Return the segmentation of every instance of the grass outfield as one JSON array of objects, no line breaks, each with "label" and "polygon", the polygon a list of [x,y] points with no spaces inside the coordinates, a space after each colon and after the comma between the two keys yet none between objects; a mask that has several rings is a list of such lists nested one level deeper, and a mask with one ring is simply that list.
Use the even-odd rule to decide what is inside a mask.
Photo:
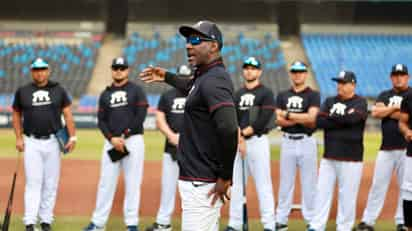
[{"label": "grass outfield", "polygon": [[[55,222],[53,225],[53,230],[62,231],[79,231],[86,226],[89,222],[89,218],[77,217],[57,217]],[[111,217],[106,227],[106,231],[121,231],[125,230],[125,226],[121,217]],[[305,230],[305,225],[303,221],[299,220],[291,220],[289,223],[289,231],[300,231]],[[394,224],[391,222],[386,222],[378,221],[375,227],[375,231],[383,231],[394,230]],[[10,231],[24,230],[24,227],[21,221],[21,217],[13,217],[12,222],[10,226]],[[149,226],[154,222],[154,218],[145,217],[140,219],[140,224],[139,226],[140,230],[144,231],[145,228]],[[249,220],[249,230],[254,231],[263,229],[262,225],[260,224],[259,220],[253,219],[255,220]],[[173,230],[180,230],[180,221],[177,219],[173,219]],[[327,227],[327,231],[337,230],[335,224],[330,221]],[[222,220],[220,230],[223,230],[226,224],[227,220]]]},{"label": "grass outfield", "polygon": [[[104,138],[97,129],[83,129],[77,131],[78,143],[75,151],[66,157],[65,158],[73,159],[96,160],[101,158],[101,152]],[[159,131],[146,131],[144,135],[146,153],[145,154],[145,160],[161,160],[163,152],[164,138]],[[15,137],[12,129],[0,129],[0,158],[5,157],[12,157],[16,155],[15,146]],[[380,143],[380,133],[366,133],[365,138],[365,160],[369,161],[375,159]],[[272,160],[279,160],[279,145],[272,145],[271,150],[271,156]],[[272,132],[270,135],[270,139],[280,139],[280,132]],[[314,136],[321,140],[321,133],[316,133]],[[319,157],[323,151],[323,148],[319,145]]]}]

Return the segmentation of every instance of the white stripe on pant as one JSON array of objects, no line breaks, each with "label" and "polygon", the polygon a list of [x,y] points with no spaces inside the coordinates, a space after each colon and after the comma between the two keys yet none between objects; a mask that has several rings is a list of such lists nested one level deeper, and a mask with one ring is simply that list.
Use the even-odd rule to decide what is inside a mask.
[{"label": "white stripe on pant", "polygon": [[24,199],[25,203],[25,209],[23,221],[25,225],[33,224],[37,224],[37,217],[39,216],[41,222],[52,223],[53,219],[53,212],[56,200],[58,184],[60,175],[60,165],[61,161],[60,152],[57,140],[53,135],[50,139],[42,140],[29,137],[24,137],[25,146],[24,155],[25,181],[26,180]]},{"label": "white stripe on pant", "polygon": [[171,154],[167,153],[163,153],[162,172],[162,182],[160,206],[157,215],[156,222],[159,224],[171,224],[171,217],[174,209],[175,203],[177,183],[179,174],[179,168],[177,162],[172,159]]},{"label": "white stripe on pant", "polygon": [[[246,141],[246,149],[245,168],[246,180],[250,173],[253,176],[258,196],[262,225],[267,229],[273,230],[275,225],[274,202],[270,165],[270,156],[269,143],[266,135],[262,135],[261,137],[254,136],[247,140]],[[242,159],[239,154],[237,154],[234,162],[233,183],[231,190],[230,213],[229,226],[236,229],[240,229],[243,223],[243,215],[242,208],[243,202],[242,163]]]},{"label": "white stripe on pant", "polygon": [[211,206],[212,197],[208,198],[208,193],[215,185],[215,183],[210,183],[187,181],[179,180],[178,183],[179,190],[182,202],[182,224],[181,231],[219,231],[219,226],[220,210],[222,206],[222,202],[219,200],[217,200],[215,205]]},{"label": "white stripe on pant", "polygon": [[336,183],[336,179],[338,182],[338,210],[336,222],[337,226],[337,231],[351,231],[353,225],[355,221],[357,197],[362,173],[363,163],[361,162],[342,161],[327,159],[323,158],[321,161],[318,179],[316,199],[315,200],[315,211],[310,226],[317,231],[324,231],[328,220],[333,196]]},{"label": "white stripe on pant", "polygon": [[[406,154],[406,150],[404,148],[403,150],[379,151],[375,164],[375,167],[372,185],[369,192],[367,204],[365,209],[363,215],[362,221],[370,225],[374,225],[382,209],[389,184],[392,178],[393,171],[395,171],[397,176],[398,184],[400,186],[402,185],[405,159]],[[398,203],[396,212],[395,216],[395,220],[396,224],[404,224],[403,217],[402,199],[400,193],[398,198]]]},{"label": "white stripe on pant", "polygon": [[316,193],[314,189],[317,182],[317,144],[315,138],[302,134],[304,138],[297,140],[290,139],[282,136],[280,164],[280,179],[278,199],[278,205],[276,213],[276,222],[283,224],[287,224],[289,215],[290,213],[293,199],[296,175],[297,167],[300,171],[301,194],[302,196],[301,202],[302,206],[302,214],[306,222],[309,223],[313,216],[315,195]]},{"label": "white stripe on pant", "polygon": [[144,144],[142,135],[134,135],[126,139],[126,146],[129,151],[129,155],[117,162],[113,163],[107,153],[112,147],[111,143],[105,140],[102,156],[101,167],[101,172],[96,201],[96,207],[92,217],[92,222],[98,226],[103,227],[107,221],[112,207],[113,201],[117,186],[118,177],[120,173],[120,169],[123,167],[125,179],[125,195],[123,207],[124,221],[127,226],[132,225],[137,225],[139,221],[138,218],[138,212],[140,201],[140,190],[143,171],[144,151]]}]

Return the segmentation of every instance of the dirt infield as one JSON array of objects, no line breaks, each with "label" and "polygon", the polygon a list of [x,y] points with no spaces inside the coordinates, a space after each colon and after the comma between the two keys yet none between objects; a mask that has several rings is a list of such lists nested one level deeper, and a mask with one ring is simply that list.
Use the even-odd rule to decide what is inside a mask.
[{"label": "dirt infield", "polygon": [[[94,208],[100,165],[100,161],[72,160],[63,160],[62,169],[57,203],[55,211],[56,215],[75,216],[90,216]],[[140,215],[154,217],[155,216],[159,205],[160,189],[161,165],[161,161],[146,161],[144,167],[144,178],[142,188]],[[0,212],[4,211],[11,185],[12,177],[15,166],[15,159],[0,159]],[[368,191],[372,182],[373,168],[373,163],[366,163],[364,168],[360,192],[358,198],[358,208],[357,217],[361,216],[366,203]],[[398,191],[396,183],[393,178],[383,210],[380,219],[392,219],[394,213],[396,208]],[[24,174],[22,165],[21,164],[17,182],[14,207],[15,213],[22,214],[23,210]],[[253,181],[250,179],[247,191],[248,197],[248,206],[250,217],[255,218],[259,217],[258,203]],[[122,215],[122,211],[124,188],[123,180],[120,179],[113,206],[112,214],[118,215]],[[274,192],[277,196],[279,174],[278,162],[272,162],[272,175]],[[179,204],[181,203],[177,199],[175,216],[179,217],[181,212]],[[300,188],[297,184],[295,196],[296,203],[300,197]],[[336,202],[335,200],[331,214],[333,220],[336,215]],[[301,218],[300,211],[292,212],[292,218]],[[223,210],[223,216],[227,217],[228,209],[227,204]]]}]

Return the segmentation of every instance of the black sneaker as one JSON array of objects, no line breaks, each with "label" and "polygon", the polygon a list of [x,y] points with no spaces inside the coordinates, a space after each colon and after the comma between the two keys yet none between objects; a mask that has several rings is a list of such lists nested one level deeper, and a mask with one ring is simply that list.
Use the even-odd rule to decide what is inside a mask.
[{"label": "black sneaker", "polygon": [[374,231],[373,225],[372,227],[371,225],[364,223],[366,222],[362,222],[358,224],[356,228],[356,231]]},{"label": "black sneaker", "polygon": [[396,227],[396,231],[408,231],[408,228],[403,224],[398,224]]},{"label": "black sneaker", "polygon": [[149,227],[144,231],[170,231],[172,230],[172,226],[170,224],[164,225],[166,224],[159,224],[155,222],[156,223],[152,224],[153,225]]},{"label": "black sneaker", "polygon": [[42,223],[40,224],[41,230],[42,231],[51,231],[52,229],[51,230],[51,225],[47,223]]},{"label": "black sneaker", "polygon": [[288,229],[288,225],[286,224],[276,223],[276,231],[287,231]]},{"label": "black sneaker", "polygon": [[235,231],[237,230],[229,226],[228,226],[223,230],[226,231]]},{"label": "black sneaker", "polygon": [[33,224],[29,225],[26,225],[25,230],[26,231],[35,231],[35,228]]}]

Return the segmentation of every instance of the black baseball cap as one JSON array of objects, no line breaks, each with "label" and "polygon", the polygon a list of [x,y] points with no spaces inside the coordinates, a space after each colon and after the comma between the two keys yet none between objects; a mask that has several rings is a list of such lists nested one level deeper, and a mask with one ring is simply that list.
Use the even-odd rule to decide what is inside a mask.
[{"label": "black baseball cap", "polygon": [[223,38],[222,34],[220,30],[215,23],[209,21],[203,20],[205,21],[200,21],[195,24],[192,26],[187,25],[183,25],[179,27],[179,31],[184,37],[188,37],[194,33],[198,33],[207,38],[217,41],[220,49],[223,47]]},{"label": "black baseball cap", "polygon": [[117,57],[113,59],[111,67],[123,67],[127,68],[129,67],[128,64],[127,60],[125,58],[121,57]]},{"label": "black baseball cap", "polygon": [[396,64],[392,66],[391,70],[391,74],[398,73],[408,74],[408,69],[406,65],[402,64]]},{"label": "black baseball cap", "polygon": [[261,63],[257,58],[253,57],[248,57],[248,58],[244,60],[242,67],[245,68],[247,66],[251,66],[256,68],[261,69]]},{"label": "black baseball cap", "polygon": [[356,77],[354,73],[355,72],[349,71],[341,71],[337,77],[332,78],[333,81],[341,83],[356,83],[357,81]]}]

